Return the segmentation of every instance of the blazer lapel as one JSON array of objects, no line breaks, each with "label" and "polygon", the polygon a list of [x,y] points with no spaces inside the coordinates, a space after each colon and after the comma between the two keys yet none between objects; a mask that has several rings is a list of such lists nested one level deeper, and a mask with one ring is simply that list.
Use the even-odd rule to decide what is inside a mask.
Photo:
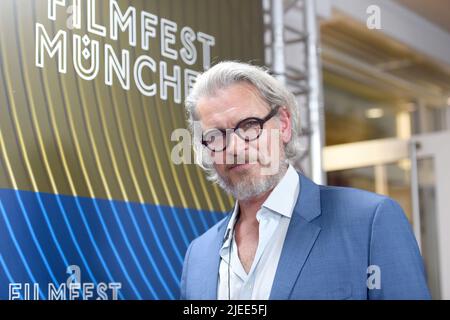
[{"label": "blazer lapel", "polygon": [[201,299],[210,300],[217,300],[217,292],[218,278],[220,259],[220,250],[223,243],[223,239],[225,235],[226,228],[230,219],[232,215],[232,210],[222,224],[218,225],[217,233],[214,240],[211,245],[211,249],[207,251],[213,253],[209,255],[205,261],[204,270],[204,277],[203,288],[199,288],[203,294]]},{"label": "blazer lapel", "polygon": [[313,220],[320,215],[320,193],[319,186],[299,173],[300,179],[300,191],[288,229],[272,287],[270,298],[276,300],[288,299],[295,283],[321,230],[319,223]]}]

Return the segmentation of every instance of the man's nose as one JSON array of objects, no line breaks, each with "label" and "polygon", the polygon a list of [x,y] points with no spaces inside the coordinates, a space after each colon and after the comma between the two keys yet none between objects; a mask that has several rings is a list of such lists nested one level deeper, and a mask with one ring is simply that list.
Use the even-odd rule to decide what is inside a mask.
[{"label": "man's nose", "polygon": [[230,132],[228,140],[229,138],[228,144],[226,149],[228,153],[232,155],[236,155],[240,154],[245,151],[246,147],[246,142],[234,132]]}]

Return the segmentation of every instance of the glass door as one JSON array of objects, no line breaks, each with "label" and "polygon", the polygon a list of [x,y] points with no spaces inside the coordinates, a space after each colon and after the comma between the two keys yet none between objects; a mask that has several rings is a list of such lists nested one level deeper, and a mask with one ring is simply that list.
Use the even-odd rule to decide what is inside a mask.
[{"label": "glass door", "polygon": [[392,197],[400,203],[412,225],[424,259],[429,286],[433,299],[450,299],[450,251],[447,246],[450,242],[450,132],[444,132],[415,136],[410,139],[384,139],[329,146],[324,149],[324,168],[327,174],[327,184],[360,188]]}]

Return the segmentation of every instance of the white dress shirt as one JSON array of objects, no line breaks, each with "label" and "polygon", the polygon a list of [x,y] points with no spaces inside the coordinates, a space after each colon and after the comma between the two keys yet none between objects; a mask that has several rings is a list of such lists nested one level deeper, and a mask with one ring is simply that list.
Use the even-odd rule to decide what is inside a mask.
[{"label": "white dress shirt", "polygon": [[[225,233],[224,242],[220,252],[221,259],[219,267],[218,287],[217,298],[223,300],[231,299],[235,300],[244,299],[267,300],[269,297],[291,216],[299,194],[300,183],[298,174],[293,167],[289,165],[287,172],[270,194],[257,213],[256,218],[259,223],[259,240],[255,256],[249,274],[245,271],[239,258],[233,230],[239,207],[237,201]],[[232,242],[231,257],[231,264],[229,264],[230,245]]]}]

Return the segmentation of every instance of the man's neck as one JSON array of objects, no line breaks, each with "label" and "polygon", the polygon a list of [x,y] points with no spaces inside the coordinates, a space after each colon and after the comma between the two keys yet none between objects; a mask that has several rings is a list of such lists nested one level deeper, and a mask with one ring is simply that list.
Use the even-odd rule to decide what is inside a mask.
[{"label": "man's neck", "polygon": [[252,223],[256,222],[256,215],[258,211],[261,207],[272,191],[273,189],[268,191],[250,199],[244,200],[238,200],[239,208],[239,218],[240,222],[248,222]]}]

